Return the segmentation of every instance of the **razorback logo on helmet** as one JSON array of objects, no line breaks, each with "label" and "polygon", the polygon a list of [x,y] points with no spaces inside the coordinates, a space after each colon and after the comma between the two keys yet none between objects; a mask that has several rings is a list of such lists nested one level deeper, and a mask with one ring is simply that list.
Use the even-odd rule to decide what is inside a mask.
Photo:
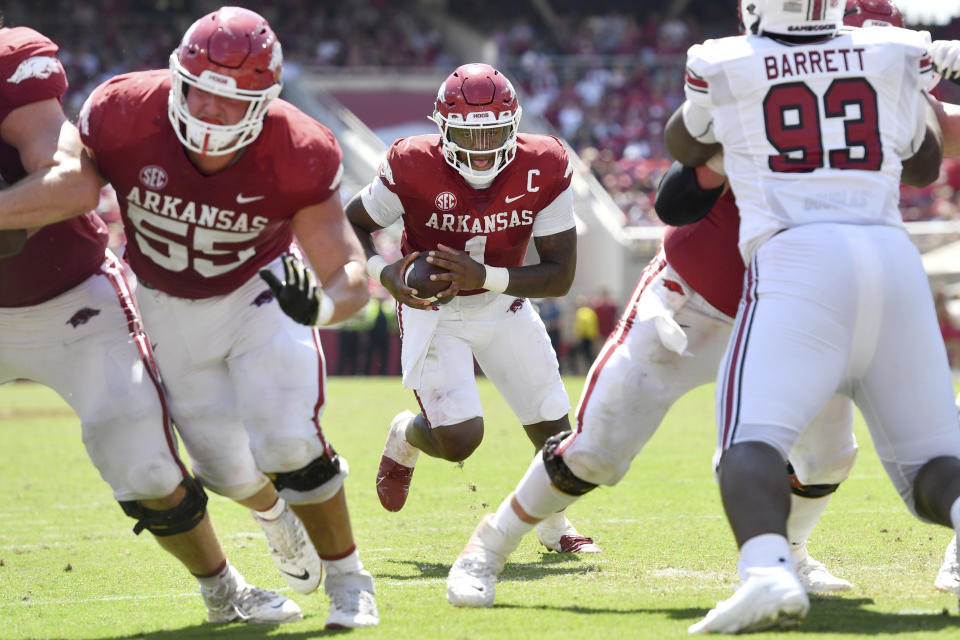
[{"label": "razorback logo on helmet", "polygon": [[449,211],[455,208],[457,204],[457,199],[455,195],[448,190],[437,195],[435,201],[436,207],[441,211]]},{"label": "razorback logo on helmet", "polygon": [[15,71],[7,80],[8,83],[16,84],[29,79],[45,79],[55,74],[62,72],[62,68],[59,62],[56,58],[48,56],[35,56],[25,60],[20,63]]}]

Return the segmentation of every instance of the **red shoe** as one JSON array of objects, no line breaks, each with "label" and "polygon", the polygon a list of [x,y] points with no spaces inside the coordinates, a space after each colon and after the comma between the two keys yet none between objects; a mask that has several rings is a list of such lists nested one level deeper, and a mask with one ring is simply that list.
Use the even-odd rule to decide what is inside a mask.
[{"label": "red shoe", "polygon": [[601,549],[594,542],[592,538],[582,536],[566,518],[562,511],[544,520],[537,525],[537,537],[540,543],[552,551],[562,553],[601,553]]},{"label": "red shoe", "polygon": [[381,505],[389,511],[396,512],[402,509],[407,498],[414,468],[402,465],[384,455],[381,460],[377,476],[377,492]]},{"label": "red shoe", "polygon": [[408,443],[405,438],[406,429],[415,416],[412,412],[406,410],[395,416],[391,423],[377,475],[377,493],[382,506],[389,511],[395,512],[401,510],[407,498],[412,477],[419,450]]}]

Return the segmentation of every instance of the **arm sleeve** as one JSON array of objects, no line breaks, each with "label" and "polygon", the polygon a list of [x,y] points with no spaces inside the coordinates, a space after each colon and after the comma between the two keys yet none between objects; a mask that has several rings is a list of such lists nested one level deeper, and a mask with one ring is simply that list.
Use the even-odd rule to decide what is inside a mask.
[{"label": "arm sleeve", "polygon": [[714,134],[712,110],[713,106],[709,83],[705,74],[706,63],[702,56],[707,51],[702,44],[694,45],[688,50],[684,89],[686,99],[682,113],[684,123],[689,133],[697,140],[705,144],[710,144],[718,142]]},{"label": "arm sleeve", "polygon": [[556,234],[574,227],[575,225],[572,186],[567,186],[554,200],[538,213],[534,221],[532,232],[533,237],[539,237]]},{"label": "arm sleeve", "polygon": [[399,197],[385,185],[382,178],[379,176],[374,179],[370,185],[361,192],[361,202],[372,220],[382,227],[387,227],[400,218],[404,212],[402,203]]}]

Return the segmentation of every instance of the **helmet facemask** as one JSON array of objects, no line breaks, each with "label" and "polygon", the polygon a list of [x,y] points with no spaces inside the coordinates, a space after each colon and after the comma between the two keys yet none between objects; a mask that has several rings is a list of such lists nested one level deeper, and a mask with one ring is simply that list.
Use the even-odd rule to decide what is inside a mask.
[{"label": "helmet facemask", "polygon": [[[279,82],[263,90],[248,90],[237,88],[234,77],[219,74],[208,69],[203,70],[199,76],[193,74],[182,65],[175,50],[169,58],[172,77],[168,108],[169,119],[181,143],[190,150],[202,155],[213,156],[230,154],[253,142],[262,130],[264,118],[270,102],[280,95],[282,86]],[[219,96],[248,103],[243,117],[235,124],[217,124],[206,122],[192,115],[187,104],[187,94],[192,87]]]},{"label": "helmet facemask", "polygon": [[[515,111],[496,114],[490,111],[479,111],[467,113],[465,117],[461,114],[453,112],[445,116],[435,110],[431,118],[440,127],[441,143],[445,161],[456,170],[471,184],[478,187],[487,186],[506,168],[516,155],[517,141],[517,130],[522,110],[518,105]],[[489,164],[483,168],[474,168],[476,162]]]}]

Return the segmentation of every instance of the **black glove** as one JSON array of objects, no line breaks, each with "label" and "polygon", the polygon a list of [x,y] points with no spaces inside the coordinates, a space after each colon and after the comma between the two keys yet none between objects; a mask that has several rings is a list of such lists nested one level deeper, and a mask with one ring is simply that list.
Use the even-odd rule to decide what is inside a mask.
[{"label": "black glove", "polygon": [[283,254],[281,258],[284,266],[284,282],[279,281],[269,269],[261,269],[258,274],[266,281],[276,298],[282,310],[291,318],[298,323],[309,326],[314,326],[317,322],[322,292],[317,286],[313,274],[307,269],[301,260],[289,254]]}]

